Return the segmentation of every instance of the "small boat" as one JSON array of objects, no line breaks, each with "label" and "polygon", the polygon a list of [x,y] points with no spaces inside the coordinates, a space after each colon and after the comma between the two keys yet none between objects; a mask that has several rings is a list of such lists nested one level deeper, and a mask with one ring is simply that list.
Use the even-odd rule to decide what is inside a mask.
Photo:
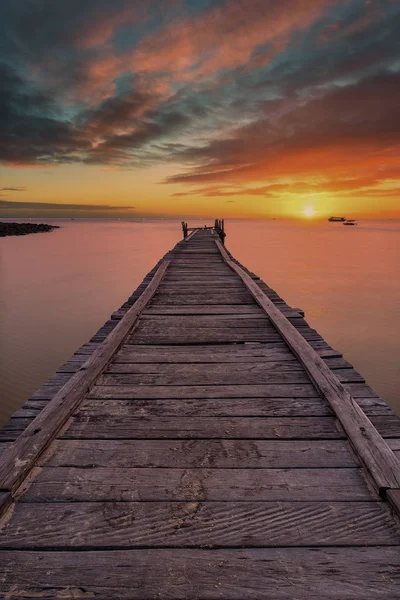
[{"label": "small boat", "polygon": [[333,222],[345,222],[346,220],[346,218],[345,217],[341,217],[331,216],[328,220],[328,221]]},{"label": "small boat", "polygon": [[356,224],[358,223],[354,220],[350,219],[347,220],[346,219],[344,223],[343,221],[343,225],[352,226],[358,225]]}]

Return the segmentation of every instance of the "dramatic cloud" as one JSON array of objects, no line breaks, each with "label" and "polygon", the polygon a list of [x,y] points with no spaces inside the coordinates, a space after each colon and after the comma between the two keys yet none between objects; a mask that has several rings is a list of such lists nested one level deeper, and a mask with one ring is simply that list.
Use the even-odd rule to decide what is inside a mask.
[{"label": "dramatic cloud", "polygon": [[[396,0],[200,0],[72,0],[66,3],[49,0],[3,0],[0,10],[0,163],[6,166],[29,167],[69,164],[107,165],[112,168],[135,168],[168,163],[176,172],[164,182],[187,187],[187,195],[276,197],[282,193],[317,193],[328,189],[333,193],[349,195],[360,191],[390,195],[397,186],[400,149],[400,3]],[[185,192],[179,190],[172,195],[184,197]]]}]

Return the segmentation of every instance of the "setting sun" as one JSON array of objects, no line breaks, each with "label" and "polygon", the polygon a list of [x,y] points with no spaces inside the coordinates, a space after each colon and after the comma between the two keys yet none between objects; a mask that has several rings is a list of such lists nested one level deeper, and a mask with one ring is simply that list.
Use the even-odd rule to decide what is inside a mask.
[{"label": "setting sun", "polygon": [[305,206],[303,210],[303,215],[307,217],[311,217],[315,215],[316,213],[315,209],[311,206]]}]

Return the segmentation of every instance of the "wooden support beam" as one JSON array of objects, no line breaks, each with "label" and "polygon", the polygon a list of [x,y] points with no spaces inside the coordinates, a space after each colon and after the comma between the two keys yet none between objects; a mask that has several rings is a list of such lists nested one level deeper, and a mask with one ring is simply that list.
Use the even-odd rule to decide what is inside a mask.
[{"label": "wooden support beam", "polygon": [[[381,496],[385,496],[387,491],[400,488],[400,462],[365,414],[356,402],[325,363],[304,338],[243,269],[231,259],[219,240],[214,240],[223,258],[233,271],[237,273],[258,304],[265,312],[273,324],[303,365],[322,397],[328,401],[347,435],[358,457],[370,476],[372,482]],[[399,505],[392,502],[392,507],[399,509]]]}]

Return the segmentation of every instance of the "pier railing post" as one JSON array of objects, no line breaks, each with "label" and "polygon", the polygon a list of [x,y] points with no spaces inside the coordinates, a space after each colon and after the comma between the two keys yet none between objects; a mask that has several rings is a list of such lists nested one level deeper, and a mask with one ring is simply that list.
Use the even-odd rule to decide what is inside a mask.
[{"label": "pier railing post", "polygon": [[222,244],[224,245],[224,242],[226,235],[224,228],[224,219],[220,220],[221,219],[215,219],[215,223],[214,228],[216,232],[217,232],[220,238]]}]

